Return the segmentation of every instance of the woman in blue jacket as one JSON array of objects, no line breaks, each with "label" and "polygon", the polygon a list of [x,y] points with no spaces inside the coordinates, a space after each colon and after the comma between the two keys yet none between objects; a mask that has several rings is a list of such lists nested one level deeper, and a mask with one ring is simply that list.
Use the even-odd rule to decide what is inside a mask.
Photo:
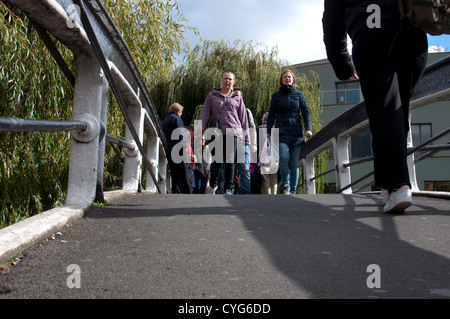
[{"label": "woman in blue jacket", "polygon": [[[296,83],[294,74],[290,69],[282,72],[280,79],[280,89],[272,95],[267,126],[268,135],[271,135],[271,129],[275,126],[279,131],[279,160],[281,180],[281,194],[296,193],[299,175],[299,157],[301,149],[305,142],[305,134],[307,138],[312,137],[312,130],[309,110],[303,93],[295,88]],[[301,117],[305,126],[305,133],[304,135]]]}]

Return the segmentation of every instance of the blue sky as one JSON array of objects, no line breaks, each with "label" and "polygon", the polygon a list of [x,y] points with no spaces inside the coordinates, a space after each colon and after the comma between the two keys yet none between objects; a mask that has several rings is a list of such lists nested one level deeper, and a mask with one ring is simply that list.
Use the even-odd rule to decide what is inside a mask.
[{"label": "blue sky", "polygon": [[[279,58],[288,61],[291,65],[326,58],[321,22],[323,10],[323,0],[300,0],[277,2],[273,0],[229,0],[225,1],[211,0],[178,0],[184,16],[188,21],[188,25],[198,28],[203,39],[212,40],[219,40],[224,39],[232,43],[237,40],[250,41],[266,45],[270,48],[277,47]],[[429,45],[442,46],[446,51],[450,51],[450,34],[441,36],[429,36]],[[186,36],[192,46],[198,43],[199,39],[191,33],[187,31]]]}]

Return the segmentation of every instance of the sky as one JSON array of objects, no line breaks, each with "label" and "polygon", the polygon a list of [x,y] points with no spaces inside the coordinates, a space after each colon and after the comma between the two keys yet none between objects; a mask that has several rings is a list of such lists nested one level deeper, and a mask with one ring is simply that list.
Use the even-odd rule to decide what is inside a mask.
[{"label": "sky", "polygon": [[[291,1],[259,0],[229,0],[225,1],[211,0],[178,0],[183,16],[188,20],[187,24],[198,29],[202,38],[206,40],[225,40],[232,43],[238,40],[266,45],[269,49],[277,47],[279,58],[286,61],[290,64],[297,64],[326,58],[321,20],[323,12],[323,0],[295,0]],[[429,45],[442,46],[446,51],[450,51],[450,34],[441,36],[429,36]],[[191,32],[186,32],[185,36],[192,47],[199,43],[199,38]]]}]

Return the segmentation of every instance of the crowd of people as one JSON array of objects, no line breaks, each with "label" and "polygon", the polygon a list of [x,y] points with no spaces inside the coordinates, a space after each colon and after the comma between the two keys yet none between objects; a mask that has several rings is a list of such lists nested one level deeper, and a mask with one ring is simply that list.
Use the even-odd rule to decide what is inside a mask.
[{"label": "crowd of people", "polygon": [[[256,126],[251,110],[245,106],[242,89],[234,87],[235,75],[229,71],[223,74],[220,88],[214,88],[208,95],[204,103],[200,114],[198,127],[191,125],[186,128],[181,117],[184,108],[176,102],[169,107],[169,113],[162,122],[163,129],[167,143],[167,155],[172,181],[171,193],[202,194],[296,194],[299,175],[298,161],[302,145],[305,143],[305,139],[312,136],[311,120],[308,107],[303,93],[296,89],[295,74],[289,69],[280,74],[280,89],[272,95],[270,107],[261,120],[261,125]],[[258,165],[262,146],[269,141],[274,130],[278,130],[277,141],[270,149],[277,149],[276,169]],[[216,134],[209,138],[204,133],[212,119],[216,119]]]},{"label": "crowd of people", "polygon": [[[366,1],[334,0],[325,0],[322,23],[327,56],[338,78],[343,81],[360,81],[373,141],[375,185],[382,189],[381,194],[385,202],[384,213],[401,213],[413,203],[407,161],[407,137],[409,129],[409,111],[410,99],[415,87],[423,74],[427,59],[427,37],[425,32],[411,25],[408,20],[401,18],[397,0],[387,0],[377,5],[373,15]],[[287,194],[296,193],[299,173],[298,158],[306,138],[313,136],[309,111],[303,92],[296,89],[294,72],[288,70],[281,73],[279,90],[272,95],[269,109],[255,133],[245,134],[256,127],[251,113],[245,106],[242,92],[234,89],[235,75],[229,71],[223,75],[221,87],[211,91],[206,99],[200,116],[201,128],[193,132],[194,136],[203,134],[210,119],[215,119],[220,133],[211,144],[201,143],[200,150],[213,146],[215,142],[220,142],[212,153],[212,164],[197,163],[195,154],[185,134],[181,133],[173,139],[173,131],[184,126],[181,117],[182,107],[176,103],[170,107],[170,114],[163,120],[163,126],[168,142],[167,149],[172,178],[172,193],[206,193],[209,175],[209,193],[234,194],[239,184],[242,193]],[[267,142],[276,147],[279,155],[276,172],[249,161],[252,155],[260,161],[259,155],[265,153],[254,150],[254,140],[260,129],[265,130],[263,134]],[[180,141],[184,141],[185,148],[190,150],[184,163],[174,162],[172,150]],[[347,36],[352,40],[352,56],[347,49]],[[278,141],[272,142],[274,132],[278,132]],[[261,176],[259,183],[252,182],[258,174]],[[379,23],[370,23],[371,19],[376,19]],[[238,175],[240,184],[235,182]]]}]

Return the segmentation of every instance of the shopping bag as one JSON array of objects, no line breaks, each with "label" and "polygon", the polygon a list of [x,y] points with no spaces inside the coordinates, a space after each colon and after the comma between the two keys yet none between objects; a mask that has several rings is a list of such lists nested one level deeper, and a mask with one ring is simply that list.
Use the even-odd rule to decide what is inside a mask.
[{"label": "shopping bag", "polygon": [[261,169],[261,174],[269,174],[276,173],[278,170],[279,160],[279,156],[278,147],[277,143],[273,143],[272,138],[267,138],[264,143],[263,150],[262,148],[259,161],[258,166],[265,169]]}]

